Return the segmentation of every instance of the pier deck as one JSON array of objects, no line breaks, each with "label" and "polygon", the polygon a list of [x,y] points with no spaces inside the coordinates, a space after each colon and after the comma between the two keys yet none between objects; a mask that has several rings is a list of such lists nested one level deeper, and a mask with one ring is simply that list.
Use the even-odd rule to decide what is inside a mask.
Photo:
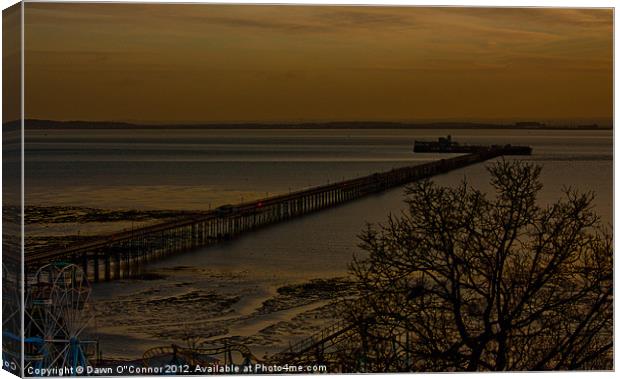
[{"label": "pier deck", "polygon": [[319,186],[291,193],[233,205],[227,205],[203,214],[105,236],[98,240],[71,245],[65,248],[33,253],[25,255],[25,263],[30,272],[43,265],[55,261],[66,261],[79,264],[94,282],[134,276],[140,273],[145,263],[165,256],[214,244],[252,230],[339,205],[356,199],[438,174],[444,173],[500,156],[515,153],[514,148],[490,147],[472,153],[413,166],[405,167],[326,185]]}]

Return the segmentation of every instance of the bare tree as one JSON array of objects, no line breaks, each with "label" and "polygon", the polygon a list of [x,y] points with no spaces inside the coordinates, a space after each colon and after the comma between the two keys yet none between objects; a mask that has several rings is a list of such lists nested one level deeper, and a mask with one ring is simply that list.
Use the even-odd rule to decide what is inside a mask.
[{"label": "bare tree", "polygon": [[397,217],[390,217],[384,226],[368,226],[361,236],[363,249],[368,252],[367,258],[355,260],[351,267],[362,296],[345,307],[345,318],[357,326],[349,342],[350,348],[338,358],[349,363],[345,370],[396,371],[564,370],[581,369],[611,369],[613,365],[613,254],[612,237],[592,209],[593,194],[566,189],[564,197],[550,206],[540,207],[535,197],[542,187],[539,177],[541,167],[517,161],[502,160],[488,168],[495,193],[486,194],[472,188],[465,182],[454,188],[440,187],[429,181],[418,182],[407,189],[408,211]]}]

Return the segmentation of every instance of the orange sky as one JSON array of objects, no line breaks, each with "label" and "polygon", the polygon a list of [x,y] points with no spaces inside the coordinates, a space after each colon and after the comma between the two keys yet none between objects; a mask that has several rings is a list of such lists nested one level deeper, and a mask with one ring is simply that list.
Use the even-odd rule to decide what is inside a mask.
[{"label": "orange sky", "polygon": [[560,118],[612,117],[612,11],[608,9],[534,9],[296,6],[26,3],[25,32],[26,118],[158,122],[369,120]]}]

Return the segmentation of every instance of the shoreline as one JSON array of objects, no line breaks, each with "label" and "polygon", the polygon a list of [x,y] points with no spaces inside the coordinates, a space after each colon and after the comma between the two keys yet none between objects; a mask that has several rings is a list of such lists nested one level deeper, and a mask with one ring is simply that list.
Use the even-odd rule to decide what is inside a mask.
[{"label": "shoreline", "polygon": [[[345,276],[326,279],[315,279],[279,286],[275,283],[258,279],[243,273],[217,273],[202,267],[174,267],[154,270],[152,274],[165,274],[153,280],[132,279],[124,281],[123,288],[130,291],[116,295],[112,294],[114,286],[94,286],[95,328],[89,331],[99,337],[104,360],[129,359],[140,359],[142,353],[150,348],[175,344],[182,346],[193,344],[205,347],[230,343],[246,345],[258,358],[275,354],[287,348],[289,344],[313,334],[320,329],[334,322],[337,317],[337,306],[341,299],[355,293],[353,282]],[[191,312],[180,314],[172,308],[192,308]],[[147,307],[157,311],[152,315],[140,311]],[[197,278],[197,283],[187,283],[187,275]],[[153,318],[157,313],[157,322]]]},{"label": "shoreline", "polygon": [[[73,120],[67,121],[28,119],[24,121],[24,129],[29,130],[79,130],[102,129],[122,129],[126,130],[145,129],[165,130],[200,129],[208,130],[253,129],[261,130],[276,129],[292,130],[305,129],[325,129],[340,130],[344,129],[359,130],[377,129],[408,130],[443,130],[448,129],[493,130],[613,130],[613,121],[605,121],[602,125],[596,122],[588,121],[563,121],[551,124],[535,121],[507,123],[503,122],[479,122],[457,121],[435,122],[403,122],[381,121],[350,121],[318,122],[220,122],[198,123],[167,123],[163,124]],[[22,126],[20,122],[10,121],[2,124],[7,129],[18,129]]]}]

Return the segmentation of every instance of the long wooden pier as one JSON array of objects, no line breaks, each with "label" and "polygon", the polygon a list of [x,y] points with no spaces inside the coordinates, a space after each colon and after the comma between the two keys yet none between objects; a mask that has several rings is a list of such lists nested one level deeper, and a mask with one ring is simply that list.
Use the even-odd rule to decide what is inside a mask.
[{"label": "long wooden pier", "polygon": [[93,282],[131,277],[139,274],[145,263],[165,256],[214,244],[224,240],[228,240],[245,232],[321,210],[330,208],[356,199],[438,174],[444,173],[503,155],[520,154],[518,147],[508,145],[501,147],[494,146],[473,153],[413,166],[405,167],[348,180],[254,201],[222,206],[212,211],[199,215],[118,233],[85,243],[78,243],[64,248],[27,254],[25,258],[26,266],[32,271],[45,264],[55,261],[64,261],[79,264]]}]

